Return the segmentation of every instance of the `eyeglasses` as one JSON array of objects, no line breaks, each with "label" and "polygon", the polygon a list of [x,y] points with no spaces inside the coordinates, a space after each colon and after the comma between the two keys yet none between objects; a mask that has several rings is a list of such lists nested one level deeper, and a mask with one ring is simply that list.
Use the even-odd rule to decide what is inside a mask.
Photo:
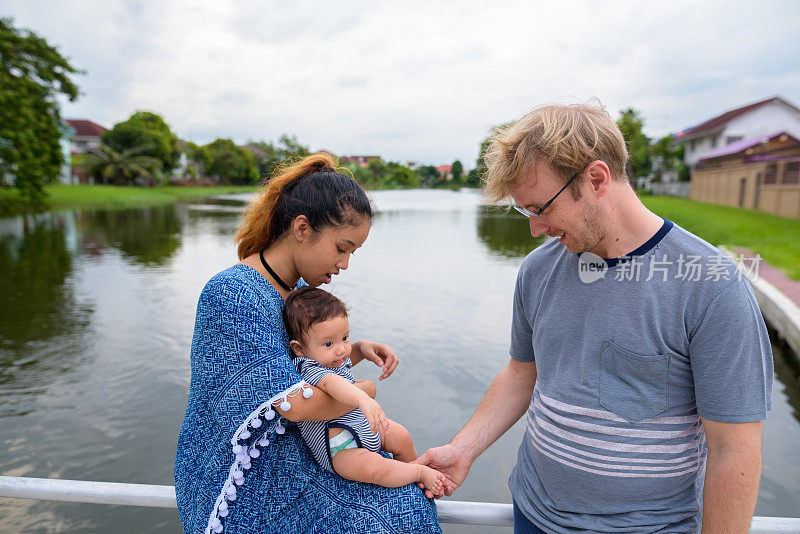
[{"label": "eyeglasses", "polygon": [[546,203],[537,210],[536,211],[532,211],[515,203],[512,203],[512,207],[527,218],[535,217],[542,220],[547,224],[549,223],[541,214],[548,208],[565,189],[580,175],[582,171],[580,171],[572,176],[562,188]]}]

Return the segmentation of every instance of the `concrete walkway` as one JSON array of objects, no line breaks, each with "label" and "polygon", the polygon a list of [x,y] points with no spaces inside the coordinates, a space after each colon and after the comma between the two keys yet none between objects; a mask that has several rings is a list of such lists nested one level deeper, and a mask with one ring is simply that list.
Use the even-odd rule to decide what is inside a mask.
[{"label": "concrete walkway", "polygon": [[758,277],[767,281],[773,285],[778,289],[795,304],[800,306],[800,281],[794,281],[781,271],[767,263],[761,259],[756,260],[756,255],[746,248],[739,247],[735,249],[737,254],[740,254],[749,261],[746,261],[747,266],[750,267],[750,261],[758,261],[758,270],[757,268]]},{"label": "concrete walkway", "polygon": [[786,342],[793,351],[793,355],[800,363],[800,282],[791,280],[788,276],[759,258],[746,248],[737,247],[734,254],[724,248],[720,248],[733,256],[739,256],[742,261],[744,269],[749,272],[752,285],[764,318],[768,325],[776,331],[779,338]]}]

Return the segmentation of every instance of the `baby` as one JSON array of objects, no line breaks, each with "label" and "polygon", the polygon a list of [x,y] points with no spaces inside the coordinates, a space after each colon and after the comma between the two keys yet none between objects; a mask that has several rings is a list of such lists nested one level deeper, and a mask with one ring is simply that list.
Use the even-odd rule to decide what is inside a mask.
[{"label": "baby", "polygon": [[[413,483],[421,483],[435,495],[443,495],[444,475],[430,467],[408,463],[418,457],[410,434],[403,426],[388,419],[377,402],[356,386],[350,367],[360,362],[362,357],[351,359],[347,310],[343,302],[333,295],[323,290],[306,286],[292,292],[286,300],[284,319],[291,340],[290,345],[295,355],[294,363],[305,381],[317,387],[341,403],[355,408],[341,417],[327,421],[302,421],[298,423],[302,437],[319,465],[347,479],[390,487],[398,487]],[[389,459],[379,454],[380,450],[390,452],[395,459]]]}]

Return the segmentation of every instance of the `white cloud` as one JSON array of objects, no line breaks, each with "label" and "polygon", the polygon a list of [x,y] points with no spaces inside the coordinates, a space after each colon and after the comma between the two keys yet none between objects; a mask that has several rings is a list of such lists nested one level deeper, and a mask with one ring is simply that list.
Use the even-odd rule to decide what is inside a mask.
[{"label": "white cloud", "polygon": [[800,27],[800,4],[789,1],[761,4],[739,1],[647,3],[578,1],[537,3],[411,2],[384,4],[349,1],[331,3],[244,1],[239,2],[189,1],[128,3],[114,0],[88,0],[67,5],[15,0],[4,11],[59,46],[88,75],[78,79],[84,95],[78,103],[65,105],[65,115],[90,118],[109,126],[141,108],[161,113],[181,137],[206,143],[216,137],[276,139],[282,132],[292,133],[313,148],[325,148],[341,153],[376,153],[393,160],[417,159],[427,163],[449,162],[457,158],[472,166],[481,140],[492,125],[513,119],[539,103],[599,98],[613,114],[632,105],[645,115],[649,133],[657,136],[701,121],[729,108],[778,94],[800,104],[800,60],[796,50],[796,28]]}]

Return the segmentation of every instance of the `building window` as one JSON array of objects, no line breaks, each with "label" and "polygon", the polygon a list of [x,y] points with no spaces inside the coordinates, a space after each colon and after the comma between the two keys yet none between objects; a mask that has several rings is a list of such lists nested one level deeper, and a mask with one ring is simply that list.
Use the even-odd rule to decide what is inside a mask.
[{"label": "building window", "polygon": [[689,144],[689,148],[690,152],[693,152],[695,149],[695,140],[691,140]]},{"label": "building window", "polygon": [[719,138],[716,136],[711,138],[711,148],[713,149],[717,147],[718,141]]},{"label": "building window", "polygon": [[771,164],[766,166],[766,170],[764,176],[763,184],[777,184],[777,164]]},{"label": "building window", "polygon": [[782,184],[796,184],[800,183],[800,162],[788,162],[785,164],[784,171],[782,180]]},{"label": "building window", "polygon": [[743,136],[730,136],[726,137],[726,145],[739,141],[743,139]]}]

